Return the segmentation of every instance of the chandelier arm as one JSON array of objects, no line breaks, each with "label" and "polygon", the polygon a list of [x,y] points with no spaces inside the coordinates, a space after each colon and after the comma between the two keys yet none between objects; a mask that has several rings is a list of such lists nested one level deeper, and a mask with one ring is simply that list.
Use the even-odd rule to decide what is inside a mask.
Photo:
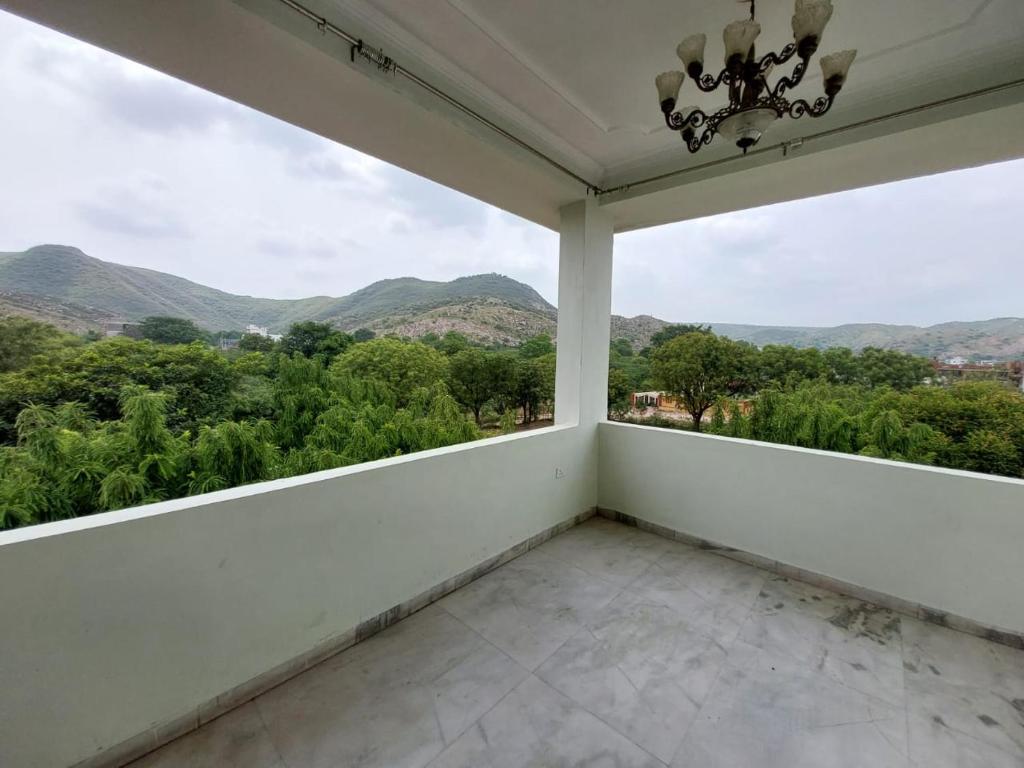
[{"label": "chandelier arm", "polygon": [[731,84],[732,79],[728,69],[723,68],[717,77],[709,73],[702,74],[699,78],[694,78],[693,80],[698,89],[706,93],[714,92],[722,83]]},{"label": "chandelier arm", "polygon": [[792,118],[797,119],[805,115],[812,117],[820,117],[828,112],[834,101],[834,96],[825,95],[819,97],[811,104],[803,99],[793,101],[785,112]]},{"label": "chandelier arm", "polygon": [[793,72],[789,77],[781,76],[774,88],[770,91],[772,98],[780,97],[788,90],[797,87],[801,82],[806,71],[809,59],[804,58],[799,61],[794,68]]},{"label": "chandelier arm", "polygon": [[672,130],[680,130],[698,128],[706,123],[708,119],[707,114],[700,109],[696,109],[684,116],[681,112],[676,111],[665,115],[666,124]]},{"label": "chandelier arm", "polygon": [[779,53],[771,52],[764,55],[758,63],[757,69],[759,75],[766,76],[769,70],[775,66],[781,66],[790,60],[797,53],[797,47],[796,43],[791,43],[782,48]]},{"label": "chandelier arm", "polygon": [[699,136],[695,134],[690,137],[685,143],[690,153],[695,153],[700,150],[702,146],[710,144],[716,134],[715,126],[709,124]]}]

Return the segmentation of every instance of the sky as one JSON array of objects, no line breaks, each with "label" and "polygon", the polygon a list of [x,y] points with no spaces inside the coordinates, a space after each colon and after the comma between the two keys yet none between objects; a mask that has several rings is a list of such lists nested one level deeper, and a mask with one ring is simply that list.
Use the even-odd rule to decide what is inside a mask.
[{"label": "sky", "polygon": [[[100,259],[167,272],[233,293],[279,298],[348,294],[377,280],[402,276],[439,280],[494,271],[530,284],[553,304],[557,296],[558,234],[378,160],[0,10],[0,251],[19,251],[40,243],[71,244]],[[626,315],[648,314],[674,321],[827,326],[858,322],[916,324],[1024,315],[1024,252],[1019,221],[1023,160],[642,230],[616,236],[612,311]]]}]

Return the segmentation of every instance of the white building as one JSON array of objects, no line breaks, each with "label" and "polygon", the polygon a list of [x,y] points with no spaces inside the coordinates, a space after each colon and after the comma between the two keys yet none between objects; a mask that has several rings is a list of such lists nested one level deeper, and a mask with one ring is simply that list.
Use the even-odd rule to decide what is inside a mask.
[{"label": "white building", "polygon": [[247,324],[245,331],[245,335],[254,335],[264,337],[271,337],[268,327],[251,324]]},{"label": "white building", "polygon": [[[706,32],[711,80],[723,59],[721,28],[748,6],[702,0],[499,2],[495,0],[188,0],[126,4],[120,0],[0,0],[2,7],[418,174],[560,233],[555,424],[549,428],[0,534],[0,579],[5,585],[0,655],[0,766],[122,765],[182,735],[146,765],[347,766],[617,765],[622,766],[1010,766],[1024,763],[1024,724],[1013,704],[1024,695],[1024,481],[777,445],[605,421],[614,233],[1024,156],[1024,4],[1017,0],[837,0],[822,51],[858,47],[860,60],[827,116],[778,121],[746,156],[721,136],[692,155],[659,113],[652,75],[673,65],[676,42],[687,32]],[[765,41],[786,43],[793,3],[758,0]],[[680,100],[713,112],[725,97],[699,93],[688,76]],[[823,87],[815,54],[808,80],[793,92],[814,102]],[[665,256],[666,268],[685,269],[686,250]],[[765,115],[732,127],[745,138]],[[630,524],[582,520],[596,512]]]}]

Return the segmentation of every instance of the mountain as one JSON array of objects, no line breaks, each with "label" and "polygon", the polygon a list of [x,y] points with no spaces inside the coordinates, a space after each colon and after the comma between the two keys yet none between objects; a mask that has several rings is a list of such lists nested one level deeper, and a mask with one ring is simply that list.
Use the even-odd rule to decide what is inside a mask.
[{"label": "mountain", "polygon": [[[374,331],[412,337],[455,330],[483,342],[513,344],[541,332],[554,336],[557,310],[530,286],[497,274],[476,275],[445,282],[427,281],[408,277],[379,281],[344,297],[320,296],[293,301],[234,295],[165,273],[98,260],[71,246],[40,245],[19,253],[0,253],[0,313],[30,316],[76,332],[99,327],[105,320],[138,320],[154,314],[189,318],[208,330],[240,330],[252,322],[283,333],[292,323],[307,320],[326,322],[346,331],[366,326]],[[714,332],[758,345],[787,344],[799,347],[885,347],[931,357],[962,356],[975,359],[1014,359],[1024,357],[1024,318],[999,318],[985,321],[945,323],[924,328],[904,325],[854,324],[831,327],[764,326],[711,323]],[[652,335],[669,323],[646,314],[630,318],[612,316],[611,338],[627,338],[637,351],[648,344]]]},{"label": "mountain", "polygon": [[415,336],[431,331],[441,333],[454,329],[488,342],[513,343],[541,332],[554,333],[556,310],[530,286],[497,274],[476,275],[445,282],[426,281],[408,277],[379,281],[343,298],[321,296],[295,300],[269,299],[235,295],[157,271],[107,262],[88,256],[77,248],[60,245],[39,245],[22,252],[0,254],[0,312],[27,315],[76,331],[98,327],[104,320],[138,320],[154,314],[189,318],[208,330],[240,330],[250,323],[269,327],[273,331],[284,332],[292,323],[307,320],[327,322],[346,331],[365,326],[376,331]]},{"label": "mountain", "polygon": [[[871,346],[893,349],[927,357],[944,357],[961,356],[971,359],[1010,360],[1024,358],[1024,318],[998,318],[989,320],[965,322],[950,322],[924,327],[907,325],[867,324],[849,324],[831,327],[769,326],[709,323],[714,333],[758,345],[783,344],[803,348],[847,347],[856,350]],[[643,315],[630,318],[612,317],[612,338],[628,338],[636,350],[646,346],[654,333],[666,326],[667,322],[650,316]]]}]

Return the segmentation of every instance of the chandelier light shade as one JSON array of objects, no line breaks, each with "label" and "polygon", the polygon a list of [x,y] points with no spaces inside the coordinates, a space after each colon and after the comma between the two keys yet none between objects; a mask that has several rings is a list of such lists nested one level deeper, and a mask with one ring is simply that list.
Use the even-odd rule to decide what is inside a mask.
[{"label": "chandelier light shade", "polygon": [[677,47],[676,51],[678,56],[683,63],[685,71],[693,78],[699,78],[703,70],[704,53],[707,38],[705,34],[696,34],[685,38]]},{"label": "chandelier light shade", "polygon": [[846,50],[824,56],[820,60],[825,86],[825,93],[833,95],[839,92],[845,82],[847,74],[856,55],[856,50]]},{"label": "chandelier light shade", "polygon": [[684,72],[679,71],[667,71],[660,74],[656,77],[656,86],[661,107],[664,113],[666,109],[671,112],[674,108],[683,82],[685,78]]},{"label": "chandelier light shade", "polygon": [[[820,61],[824,82],[824,94],[810,103],[804,99],[788,100],[786,93],[801,84],[811,58],[816,52],[833,11],[832,0],[796,0],[792,19],[793,41],[779,51],[757,56],[754,45],[762,29],[755,18],[755,0],[746,0],[750,5],[750,18],[729,23],[723,31],[725,67],[717,76],[703,71],[707,36],[703,34],[689,35],[678,44],[676,52],[686,71],[661,72],[656,78],[659,103],[669,128],[679,132],[689,151],[694,152],[709,144],[719,134],[732,141],[746,153],[775,121],[782,118],[819,117],[827,113],[845,82],[857,51],[847,50],[823,56]],[[708,94],[725,85],[729,103],[711,114],[695,107],[675,110],[686,73],[699,90]],[[795,58],[796,62],[791,74],[780,76],[772,86],[767,80],[774,69]]]},{"label": "chandelier light shade", "polygon": [[726,26],[723,32],[723,39],[725,47],[725,63],[728,68],[738,61],[740,65],[746,58],[761,30],[760,25],[752,19],[747,20],[740,20],[732,22]]}]

